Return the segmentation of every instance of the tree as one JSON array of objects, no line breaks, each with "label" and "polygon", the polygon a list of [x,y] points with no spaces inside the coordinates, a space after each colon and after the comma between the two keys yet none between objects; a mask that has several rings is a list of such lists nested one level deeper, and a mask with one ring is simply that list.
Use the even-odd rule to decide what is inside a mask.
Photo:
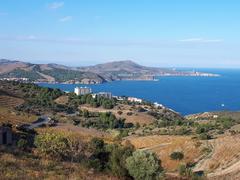
[{"label": "tree", "polygon": [[68,140],[62,133],[48,132],[41,134],[36,136],[35,141],[34,143],[40,153],[44,155],[49,157],[63,159],[61,158],[67,157],[69,149]]},{"label": "tree", "polygon": [[108,160],[109,154],[105,149],[105,144],[103,140],[98,138],[94,138],[90,141],[89,146],[89,151],[91,155],[90,156],[88,160],[87,165],[91,168],[93,168],[98,171],[102,171],[106,168]]},{"label": "tree", "polygon": [[129,173],[134,179],[139,180],[145,179],[146,180],[158,179],[161,175],[161,173],[163,170],[163,168],[161,166],[161,162],[154,153],[146,151],[138,150],[137,150],[131,156],[126,159],[126,166],[129,172]]},{"label": "tree", "polygon": [[80,139],[76,136],[69,136],[68,138],[69,154],[70,159],[71,157],[71,162],[79,162],[83,159],[85,150],[86,148],[86,143],[82,142],[81,139]]},{"label": "tree", "polygon": [[113,145],[109,145],[108,148],[110,152],[110,155],[108,165],[110,169],[113,174],[114,175],[120,177],[125,177],[129,175],[128,172],[128,170],[126,168],[126,159],[132,155],[133,149],[132,147],[123,147],[115,144]]},{"label": "tree", "polygon": [[94,137],[96,138],[92,138],[89,144],[89,150],[94,153],[96,153],[104,151],[104,147],[105,149],[104,145],[104,141],[102,139],[98,138]]},{"label": "tree", "polygon": [[181,152],[174,152],[170,154],[171,159],[176,160],[182,160],[184,158],[184,154]]},{"label": "tree", "polygon": [[83,111],[83,117],[88,118],[89,116],[89,111],[85,109]]}]

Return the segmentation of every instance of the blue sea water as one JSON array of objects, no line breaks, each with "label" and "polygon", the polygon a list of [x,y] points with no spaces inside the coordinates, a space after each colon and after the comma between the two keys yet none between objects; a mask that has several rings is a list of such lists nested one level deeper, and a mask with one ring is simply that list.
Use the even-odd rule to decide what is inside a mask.
[{"label": "blue sea water", "polygon": [[[234,69],[196,69],[199,71],[214,73],[220,74],[220,77],[159,77],[159,81],[118,81],[107,83],[95,85],[86,85],[92,88],[93,92],[107,91],[119,96],[123,95],[136,97],[151,101],[160,103],[184,115],[202,112],[227,110],[236,111],[240,110],[240,70]],[[76,86],[75,84],[54,84],[40,83],[39,85],[46,87],[58,88],[65,91],[73,91]]]}]

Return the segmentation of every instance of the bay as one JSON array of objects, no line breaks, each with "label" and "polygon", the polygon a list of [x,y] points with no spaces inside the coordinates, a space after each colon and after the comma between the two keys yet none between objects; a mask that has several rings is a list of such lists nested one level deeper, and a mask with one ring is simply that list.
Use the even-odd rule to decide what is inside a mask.
[{"label": "bay", "polygon": [[91,87],[94,93],[104,91],[111,92],[115,95],[120,96],[124,95],[141,98],[153,102],[158,102],[184,115],[185,115],[203,112],[218,111],[230,110],[228,111],[236,111],[240,110],[240,69],[195,69],[198,71],[221,74],[221,77],[158,77],[159,81],[117,81],[94,85],[59,84],[38,83],[39,85],[45,87],[58,88],[65,91],[74,91],[75,86],[84,86]]}]

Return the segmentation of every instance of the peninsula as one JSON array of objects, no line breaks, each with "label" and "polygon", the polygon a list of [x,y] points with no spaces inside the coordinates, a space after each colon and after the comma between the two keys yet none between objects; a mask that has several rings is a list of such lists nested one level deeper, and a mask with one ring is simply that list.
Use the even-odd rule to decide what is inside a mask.
[{"label": "peninsula", "polygon": [[215,77],[220,75],[209,73],[204,72],[186,71],[179,71],[172,69],[168,68],[148,67],[140,65],[130,60],[109,62],[107,63],[84,67],[70,67],[62,65],[56,64],[37,64],[29,63],[21,61],[13,61],[4,59],[0,59],[0,78],[3,80],[12,80],[32,82],[62,83],[75,84],[97,84],[114,81],[121,80],[154,80],[156,76],[200,76]]}]

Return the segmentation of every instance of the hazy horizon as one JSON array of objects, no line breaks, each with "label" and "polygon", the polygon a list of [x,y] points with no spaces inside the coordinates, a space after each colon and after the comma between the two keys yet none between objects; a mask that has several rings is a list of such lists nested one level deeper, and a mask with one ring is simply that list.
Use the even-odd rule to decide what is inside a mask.
[{"label": "hazy horizon", "polygon": [[201,68],[240,68],[240,55],[238,47],[240,47],[240,38],[239,34],[240,28],[239,22],[240,16],[240,2],[236,1],[224,1],[214,0],[210,1],[204,0],[196,2],[185,0],[180,1],[174,0],[163,1],[151,0],[113,1],[105,0],[75,1],[71,0],[49,1],[42,0],[36,1],[18,0],[6,1],[0,0],[1,4],[0,11],[0,26],[5,28],[0,28],[0,46],[1,58],[13,60],[21,60],[33,63],[54,63],[72,66],[82,66],[93,65],[112,61],[131,60],[141,65],[159,67],[178,67]]}]

